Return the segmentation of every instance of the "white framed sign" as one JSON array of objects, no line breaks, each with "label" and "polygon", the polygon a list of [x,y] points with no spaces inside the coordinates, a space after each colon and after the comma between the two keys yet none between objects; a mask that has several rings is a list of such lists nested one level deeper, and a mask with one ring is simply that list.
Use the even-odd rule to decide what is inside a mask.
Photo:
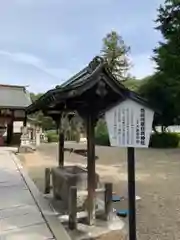
[{"label": "white framed sign", "polygon": [[136,102],[130,99],[128,99],[107,111],[105,114],[105,117],[109,134],[109,137],[111,146],[128,147],[143,148],[147,148],[149,145],[150,136],[152,131],[152,124],[154,116],[154,111],[148,108],[143,106]]}]

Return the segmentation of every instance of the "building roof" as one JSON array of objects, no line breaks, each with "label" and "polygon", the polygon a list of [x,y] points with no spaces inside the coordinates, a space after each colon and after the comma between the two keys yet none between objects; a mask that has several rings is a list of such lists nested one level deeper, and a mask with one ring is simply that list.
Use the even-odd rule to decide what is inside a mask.
[{"label": "building roof", "polygon": [[63,88],[76,87],[80,84],[82,84],[86,81],[93,75],[94,71],[96,71],[101,67],[104,62],[103,59],[97,56],[84,68],[79,72],[73,76],[68,80],[61,85],[60,84],[59,88]]},{"label": "building roof", "polygon": [[8,85],[6,85],[0,84],[0,108],[20,109],[24,109],[32,103],[29,93],[24,86]]},{"label": "building roof", "polygon": [[[49,91],[43,95],[36,101],[27,108],[27,113],[29,114],[42,109],[42,108],[46,108],[49,106],[55,106],[57,102],[68,103],[70,101],[74,103],[73,105],[75,109],[79,103],[76,104],[76,100],[82,95],[81,101],[88,101],[87,97],[91,97],[86,94],[89,90],[94,88],[97,84],[103,81],[108,88],[111,89],[111,98],[107,99],[106,105],[110,105],[114,102],[122,101],[128,98],[141,104],[147,107],[152,108],[149,104],[147,100],[144,99],[136,93],[128,89],[121,83],[116,79],[109,69],[108,64],[103,58],[97,56],[89,63],[87,67],[86,67],[71,78],[67,81],[58,87]],[[103,109],[107,106],[103,106]],[[112,100],[113,96],[115,98]]]}]

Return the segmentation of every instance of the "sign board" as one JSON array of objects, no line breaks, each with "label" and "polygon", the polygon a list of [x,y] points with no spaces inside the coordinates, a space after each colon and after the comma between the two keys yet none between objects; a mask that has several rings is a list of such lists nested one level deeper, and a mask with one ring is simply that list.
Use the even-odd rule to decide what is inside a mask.
[{"label": "sign board", "polygon": [[150,135],[152,131],[152,125],[154,114],[152,110],[139,104],[132,100],[128,99],[126,100],[107,111],[105,115],[109,136],[111,146],[128,147],[143,148],[147,148],[149,145]]}]

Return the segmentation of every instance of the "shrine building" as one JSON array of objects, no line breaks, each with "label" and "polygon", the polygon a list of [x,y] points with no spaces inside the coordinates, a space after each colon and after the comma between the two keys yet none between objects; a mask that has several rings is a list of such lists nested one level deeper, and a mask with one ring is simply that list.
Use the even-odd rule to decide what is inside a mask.
[{"label": "shrine building", "polygon": [[5,144],[10,145],[13,141],[13,137],[14,139],[16,134],[20,139],[21,131],[21,127],[25,126],[27,120],[25,112],[26,107],[30,105],[32,103],[31,100],[29,92],[27,91],[25,86],[8,85],[0,84],[0,144],[1,146]]}]

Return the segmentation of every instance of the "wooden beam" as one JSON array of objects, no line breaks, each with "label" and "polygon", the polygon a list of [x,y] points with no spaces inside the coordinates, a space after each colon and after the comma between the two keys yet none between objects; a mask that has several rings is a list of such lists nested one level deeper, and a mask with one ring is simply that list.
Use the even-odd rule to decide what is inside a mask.
[{"label": "wooden beam", "polygon": [[90,113],[87,117],[87,160],[88,178],[88,191],[87,208],[88,214],[88,223],[89,225],[93,225],[95,220],[95,192],[96,186],[95,181],[96,177],[95,172],[95,135],[94,131],[95,123],[95,119],[93,115],[91,114]]},{"label": "wooden beam", "polygon": [[47,115],[51,116],[52,115],[57,115],[57,116],[61,115],[61,111],[55,109],[55,111],[53,108],[52,110],[48,110],[46,111]]}]

